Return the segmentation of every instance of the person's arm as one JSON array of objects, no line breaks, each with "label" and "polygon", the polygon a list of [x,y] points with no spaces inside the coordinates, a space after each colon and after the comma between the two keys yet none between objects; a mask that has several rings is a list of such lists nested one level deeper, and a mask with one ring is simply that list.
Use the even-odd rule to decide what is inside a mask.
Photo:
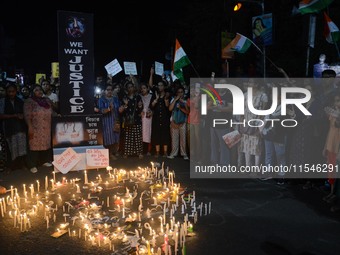
[{"label": "person's arm", "polygon": [[24,102],[24,118],[26,122],[28,129],[28,135],[29,139],[32,139],[34,134],[33,129],[32,123],[32,119],[33,103],[31,99],[29,99]]},{"label": "person's arm", "polygon": [[170,102],[169,111],[172,111],[173,110],[176,103],[179,99],[181,97],[177,96],[172,100],[171,104]]},{"label": "person's arm", "polygon": [[150,70],[150,75],[148,83],[150,89],[152,89],[154,87],[153,82],[154,69],[152,66]]}]

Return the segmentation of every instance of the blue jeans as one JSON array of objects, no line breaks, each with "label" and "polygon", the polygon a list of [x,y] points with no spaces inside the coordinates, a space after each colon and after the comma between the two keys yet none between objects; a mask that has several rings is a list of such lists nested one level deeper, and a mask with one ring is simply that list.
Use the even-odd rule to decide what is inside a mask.
[{"label": "blue jeans", "polygon": [[224,129],[210,128],[210,135],[211,139],[210,144],[211,154],[210,159],[212,164],[229,165],[230,163],[230,151],[223,139],[222,136],[229,132],[229,129]]},{"label": "blue jeans", "polygon": [[[265,165],[269,166],[269,165],[273,166],[277,165],[280,166],[284,166],[286,165],[285,148],[285,144],[283,143],[278,143],[267,140],[265,140]],[[285,173],[283,172],[278,173],[279,176],[283,177]]]}]

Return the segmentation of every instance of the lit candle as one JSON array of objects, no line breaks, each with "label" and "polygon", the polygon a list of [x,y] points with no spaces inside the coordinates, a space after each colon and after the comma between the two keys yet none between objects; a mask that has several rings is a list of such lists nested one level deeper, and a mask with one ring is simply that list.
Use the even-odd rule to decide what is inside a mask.
[{"label": "lit candle", "polygon": [[53,175],[53,179],[55,183],[56,181],[55,171],[52,171]]},{"label": "lit candle", "polygon": [[53,179],[50,180],[52,184],[51,190],[55,190],[54,181]]},{"label": "lit candle", "polygon": [[122,217],[124,220],[125,216],[125,208],[123,206],[122,211]]},{"label": "lit candle", "polygon": [[208,212],[210,215],[211,211],[211,202],[209,202],[209,208]]},{"label": "lit candle", "polygon": [[109,196],[107,196],[107,207],[111,206],[110,205],[109,200]]},{"label": "lit candle", "polygon": [[[2,198],[0,201],[1,212],[1,216],[4,217],[4,211],[2,202]],[[15,226],[14,225],[14,227],[15,227]]]},{"label": "lit candle", "polygon": [[76,184],[76,189],[77,187],[76,193],[81,193],[80,188],[78,184]]},{"label": "lit candle", "polygon": [[39,180],[35,181],[37,182],[37,192],[40,192],[40,185]]},{"label": "lit candle", "polygon": [[25,195],[26,189],[26,184],[23,184],[23,192]]},{"label": "lit candle", "polygon": [[49,227],[49,218],[50,217],[46,216],[46,220],[47,230]]},{"label": "lit candle", "polygon": [[149,241],[146,241],[147,247],[147,251],[148,255],[151,255],[151,249]]},{"label": "lit candle", "polygon": [[207,204],[205,204],[205,217],[207,214]]},{"label": "lit candle", "polygon": [[32,183],[30,187],[31,193],[31,198],[33,198],[34,192],[34,187]]},{"label": "lit candle", "polygon": [[14,190],[12,185],[11,188],[11,197],[13,201],[14,194]]},{"label": "lit candle", "polygon": [[157,198],[155,197],[153,197],[154,201],[154,204],[152,205],[157,205]]},{"label": "lit candle", "polygon": [[84,184],[88,184],[88,179],[87,172],[88,171],[84,170]]},{"label": "lit candle", "polygon": [[46,176],[45,179],[45,191],[47,191],[48,187],[48,176]]}]

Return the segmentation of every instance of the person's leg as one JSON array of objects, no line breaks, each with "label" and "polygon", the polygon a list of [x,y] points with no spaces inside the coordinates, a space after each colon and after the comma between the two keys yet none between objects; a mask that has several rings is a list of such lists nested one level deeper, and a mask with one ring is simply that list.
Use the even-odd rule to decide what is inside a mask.
[{"label": "person's leg", "polygon": [[211,147],[210,160],[211,164],[218,164],[219,162],[219,144],[217,136],[215,132],[216,129],[214,128],[210,128],[210,149]]},{"label": "person's leg", "polygon": [[223,134],[224,135],[230,131],[227,129],[216,129],[216,133],[218,141],[219,151],[219,161],[218,161],[220,165],[229,165],[230,163],[230,150],[226,144],[223,138]]},{"label": "person's leg", "polygon": [[180,142],[180,152],[181,156],[186,157],[187,157],[186,148],[186,143],[187,139],[186,134],[187,130],[186,123],[184,123],[180,126],[179,130]]},{"label": "person's leg", "polygon": [[179,149],[179,128],[174,128],[172,127],[170,128],[171,136],[172,150],[169,157],[173,157],[177,156]]},{"label": "person's leg", "polygon": [[26,158],[28,168],[32,171],[32,169],[37,167],[39,155],[39,151],[32,151],[30,149]]}]

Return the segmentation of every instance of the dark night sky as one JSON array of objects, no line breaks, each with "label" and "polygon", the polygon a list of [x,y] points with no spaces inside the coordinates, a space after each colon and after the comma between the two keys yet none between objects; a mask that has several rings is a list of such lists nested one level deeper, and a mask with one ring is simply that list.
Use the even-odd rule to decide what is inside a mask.
[{"label": "dark night sky", "polygon": [[[239,32],[249,36],[251,17],[261,14],[257,5],[249,5],[238,13],[229,12],[232,4],[230,0],[220,0],[212,2],[204,0],[162,1],[157,2],[124,0],[119,2],[112,1],[112,7],[107,6],[108,1],[59,1],[47,2],[42,6],[31,2],[9,1],[7,10],[2,12],[0,19],[5,29],[6,35],[15,40],[15,64],[17,68],[24,68],[25,73],[34,73],[40,70],[48,73],[50,69],[50,62],[57,61],[58,44],[57,39],[57,10],[65,10],[90,13],[94,13],[94,38],[95,66],[96,74],[105,74],[104,65],[117,57],[120,62],[127,61],[136,61],[138,69],[143,59],[143,74],[147,75],[150,66],[155,60],[166,63],[165,53],[170,51],[176,37],[180,39],[182,45],[202,77],[212,71],[218,71],[221,62],[219,58],[220,48],[220,31],[229,29],[233,32]],[[288,71],[296,69],[296,58],[300,61],[302,71],[304,67],[305,51],[305,21],[304,17],[296,18],[289,17],[293,3],[297,0],[266,0],[266,12],[273,12],[275,18],[274,45],[267,48],[268,55],[277,63]],[[321,50],[329,52],[332,58],[334,49],[321,38],[322,18],[319,14],[318,37],[318,48],[312,51],[311,62],[315,62]],[[338,0],[335,0],[330,11],[331,18],[340,26],[340,10]],[[249,56],[239,56],[235,62],[246,60]]]}]

